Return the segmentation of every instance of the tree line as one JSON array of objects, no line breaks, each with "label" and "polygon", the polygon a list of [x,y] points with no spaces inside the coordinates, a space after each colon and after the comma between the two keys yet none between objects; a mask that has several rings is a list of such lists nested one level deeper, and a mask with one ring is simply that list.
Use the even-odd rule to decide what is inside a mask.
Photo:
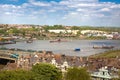
[{"label": "tree line", "polygon": [[31,70],[24,70],[20,69],[14,70],[4,70],[0,71],[0,80],[91,80],[90,76],[86,69],[84,68],[79,68],[75,67],[73,68],[69,68],[67,72],[63,74],[60,69],[56,68],[54,65],[47,63],[40,63],[35,65],[34,65]]},{"label": "tree line", "polygon": [[[33,65],[33,66],[31,70],[24,70],[20,69],[12,70],[1,70],[0,73],[0,80],[92,80],[92,78],[91,78],[89,73],[88,72],[86,68],[81,68],[77,67],[69,68],[68,67],[67,72],[62,73],[60,69],[59,69],[53,65],[48,63],[38,63],[40,64]],[[111,79],[114,80],[120,80],[120,78],[118,79]]]}]

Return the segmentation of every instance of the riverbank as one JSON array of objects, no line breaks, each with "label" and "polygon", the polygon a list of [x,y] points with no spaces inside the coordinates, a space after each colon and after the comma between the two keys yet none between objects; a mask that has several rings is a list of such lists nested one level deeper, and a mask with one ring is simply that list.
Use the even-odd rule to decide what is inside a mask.
[{"label": "riverbank", "polygon": [[120,59],[120,49],[116,50],[111,50],[103,52],[103,53],[92,55],[89,57],[96,58],[115,58],[119,57]]}]

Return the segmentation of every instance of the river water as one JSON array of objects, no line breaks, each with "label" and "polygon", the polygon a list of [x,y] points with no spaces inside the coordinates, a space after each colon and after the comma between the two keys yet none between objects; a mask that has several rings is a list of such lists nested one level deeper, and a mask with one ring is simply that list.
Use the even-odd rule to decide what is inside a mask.
[{"label": "river water", "polygon": [[[66,42],[58,42],[50,43],[49,40],[36,40],[34,41],[32,42],[34,43],[26,43],[25,41],[21,42],[17,42],[16,44],[12,44],[4,45],[4,47],[9,48],[14,48],[28,50],[29,50],[43,51],[44,50],[49,51],[53,51],[53,53],[58,54],[63,54],[73,56],[87,56],[100,53],[111,49],[93,49],[93,45],[102,46],[103,44],[106,45],[111,45],[116,47],[113,49],[120,49],[120,40],[74,40]],[[80,51],[74,51],[75,48],[79,48],[82,50]]]}]

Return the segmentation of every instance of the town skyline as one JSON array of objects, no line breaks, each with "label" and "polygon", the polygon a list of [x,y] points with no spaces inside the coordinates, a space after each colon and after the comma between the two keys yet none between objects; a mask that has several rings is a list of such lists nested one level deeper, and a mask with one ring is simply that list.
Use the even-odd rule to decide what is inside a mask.
[{"label": "town skyline", "polygon": [[3,0],[5,1],[0,1],[0,9],[1,7],[0,14],[1,18],[0,20],[0,24],[26,24],[43,25],[55,25],[57,24],[69,26],[107,26],[120,27],[120,6],[120,1],[118,0],[112,1],[114,0],[21,0]]}]

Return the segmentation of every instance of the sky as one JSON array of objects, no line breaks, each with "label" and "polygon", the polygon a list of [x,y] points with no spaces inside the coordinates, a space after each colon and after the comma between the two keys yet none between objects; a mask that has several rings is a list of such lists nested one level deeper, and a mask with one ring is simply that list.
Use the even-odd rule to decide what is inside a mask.
[{"label": "sky", "polygon": [[120,0],[0,0],[0,24],[26,24],[43,25],[57,25],[74,26],[111,26],[120,27]]}]

